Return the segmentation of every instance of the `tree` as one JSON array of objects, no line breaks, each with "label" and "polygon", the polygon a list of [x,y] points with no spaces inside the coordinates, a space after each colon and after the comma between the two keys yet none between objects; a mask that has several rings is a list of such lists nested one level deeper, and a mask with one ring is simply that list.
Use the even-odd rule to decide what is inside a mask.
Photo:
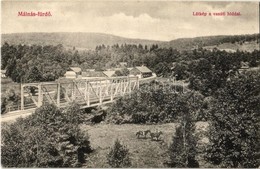
[{"label": "tree", "polygon": [[9,107],[10,109],[13,105],[15,107],[19,105],[20,103],[20,97],[18,93],[16,93],[14,89],[11,88],[7,90],[4,95],[2,99],[0,100],[2,100],[1,105],[1,114],[3,114],[7,112],[8,110]]},{"label": "tree", "polygon": [[25,118],[18,119],[15,123],[9,124],[2,129],[1,162],[4,167],[76,167],[80,167],[85,161],[85,155],[91,152],[90,143],[86,134],[80,131],[78,120],[78,115],[74,112],[80,110],[74,105],[62,111],[55,106],[47,104],[37,109],[35,113]]},{"label": "tree", "polygon": [[164,77],[168,75],[169,73],[170,75],[171,70],[169,66],[166,62],[161,62],[157,64],[154,69],[155,69],[155,73],[160,76],[164,76]]},{"label": "tree", "polygon": [[114,144],[114,145],[110,150],[110,151],[107,156],[107,159],[110,166],[114,168],[120,168],[129,167],[131,166],[131,162],[129,154],[129,151],[127,147],[121,144],[119,140],[117,139]]},{"label": "tree", "polygon": [[216,90],[224,86],[225,86],[227,79],[235,74],[240,66],[240,63],[238,59],[236,54],[230,54],[224,51],[225,52],[217,50],[212,52],[212,56],[206,56],[205,58],[198,60],[200,61],[193,62],[190,66],[192,74],[191,74],[189,87],[191,88],[199,91],[206,96],[209,96],[214,94]]},{"label": "tree", "polygon": [[193,106],[189,106],[189,100],[192,98],[193,102],[196,101],[192,97],[196,97],[194,94],[196,93],[191,93],[185,99],[188,103],[184,109],[186,109],[186,113],[182,113],[180,120],[180,126],[177,127],[175,136],[173,136],[173,141],[169,148],[169,153],[170,159],[169,166],[172,167],[187,167],[191,168],[193,167],[198,168],[199,164],[195,158],[196,158],[197,150],[196,148],[197,140],[196,136],[194,135],[195,131],[195,116]]},{"label": "tree", "polygon": [[218,90],[211,114],[210,139],[210,143],[207,153],[207,160],[215,165],[222,167],[245,167],[254,168],[260,166],[260,149],[259,145],[260,139],[260,134],[259,130],[260,126],[260,80],[260,72],[248,72],[236,78],[232,78],[226,85],[225,87]]},{"label": "tree", "polygon": [[26,79],[24,79],[28,82],[39,82],[43,80],[43,74],[39,71],[37,67],[36,68],[35,66],[31,68],[26,76]]},{"label": "tree", "polygon": [[[192,130],[188,129],[189,128],[183,124],[185,123],[183,123],[176,129],[176,133],[174,137],[173,135],[173,141],[169,148],[170,161],[169,166],[172,167],[185,168],[183,167],[193,168],[193,167],[197,168],[199,167],[199,163],[198,162],[195,158],[196,152],[196,141],[195,136],[192,135]],[[194,133],[194,128],[193,131]],[[185,132],[186,130],[186,134]]]},{"label": "tree", "polygon": [[175,66],[173,75],[176,77],[176,80],[183,80],[187,78],[188,78],[187,67],[188,66],[182,63],[178,64],[175,65],[177,66]]}]

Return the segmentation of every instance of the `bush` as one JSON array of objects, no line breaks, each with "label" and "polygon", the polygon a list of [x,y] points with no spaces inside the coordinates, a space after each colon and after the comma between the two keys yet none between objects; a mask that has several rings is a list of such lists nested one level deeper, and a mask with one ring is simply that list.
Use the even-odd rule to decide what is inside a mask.
[{"label": "bush", "polygon": [[18,119],[15,123],[7,125],[2,128],[2,141],[1,162],[4,167],[80,167],[85,161],[85,154],[91,152],[90,143],[88,139],[88,136],[81,132],[79,128],[77,116],[75,112],[76,108],[72,110],[73,106],[62,111],[55,106],[48,104],[38,108],[34,114],[23,119]]},{"label": "bush", "polygon": [[1,114],[3,114],[7,112],[8,112],[8,108],[17,107],[18,107],[18,106],[20,103],[20,97],[18,93],[17,94],[13,88],[11,88],[7,90],[4,95],[2,99],[1,97],[2,102],[1,100]]},{"label": "bush", "polygon": [[110,151],[107,156],[107,158],[108,162],[111,167],[116,168],[130,167],[131,165],[131,163],[129,155],[129,151],[127,147],[121,144],[119,140],[117,139],[115,142],[114,146],[110,149]]}]

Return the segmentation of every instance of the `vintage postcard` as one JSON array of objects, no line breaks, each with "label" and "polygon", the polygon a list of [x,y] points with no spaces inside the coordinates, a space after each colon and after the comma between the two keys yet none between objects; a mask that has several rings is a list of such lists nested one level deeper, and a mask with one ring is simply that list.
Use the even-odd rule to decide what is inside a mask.
[{"label": "vintage postcard", "polygon": [[260,1],[199,1],[101,0],[97,1],[83,0],[1,0],[1,166],[5,168],[123,168],[260,168],[260,50],[259,15]]}]

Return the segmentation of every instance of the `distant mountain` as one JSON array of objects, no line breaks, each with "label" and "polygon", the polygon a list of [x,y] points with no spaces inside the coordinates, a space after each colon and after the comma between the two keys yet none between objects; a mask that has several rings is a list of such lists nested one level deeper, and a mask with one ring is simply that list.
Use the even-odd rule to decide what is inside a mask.
[{"label": "distant mountain", "polygon": [[30,45],[34,44],[41,45],[56,45],[61,44],[66,47],[73,47],[87,49],[95,49],[96,46],[104,44],[104,45],[125,44],[139,44],[146,45],[151,46],[149,45],[161,43],[161,41],[146,40],[140,39],[134,39],[126,38],[108,34],[98,33],[13,33],[11,34],[2,34],[2,43],[7,42],[11,44],[25,44]]},{"label": "distant mountain", "polygon": [[11,44],[25,44],[30,45],[34,44],[43,45],[56,45],[61,44],[66,47],[75,47],[78,49],[95,49],[95,46],[105,44],[103,45],[126,44],[140,44],[150,46],[153,44],[157,44],[163,48],[171,48],[179,50],[192,50],[196,48],[201,47],[208,49],[217,48],[224,50],[226,49],[232,51],[237,49],[242,50],[251,51],[255,49],[259,50],[259,42],[260,34],[240,35],[229,35],[211,36],[191,38],[183,38],[170,41],[160,41],[140,39],[136,39],[126,38],[109,34],[99,33],[14,33],[12,34],[2,34],[2,43],[7,42]]},{"label": "distant mountain", "polygon": [[[241,49],[243,50],[247,50],[247,47],[241,46],[244,44],[248,44],[250,41],[251,46],[250,50],[254,49],[254,48],[259,50],[259,42],[260,34],[251,34],[247,35],[230,35],[210,36],[191,38],[183,38],[174,40],[167,42],[163,42],[158,45],[161,47],[169,48],[171,47],[180,50],[191,50],[200,47],[206,47],[210,46],[217,47],[217,49],[220,45],[220,49],[225,49],[226,46],[229,50],[229,46],[231,50]],[[235,45],[235,44],[239,44],[240,45]]]}]

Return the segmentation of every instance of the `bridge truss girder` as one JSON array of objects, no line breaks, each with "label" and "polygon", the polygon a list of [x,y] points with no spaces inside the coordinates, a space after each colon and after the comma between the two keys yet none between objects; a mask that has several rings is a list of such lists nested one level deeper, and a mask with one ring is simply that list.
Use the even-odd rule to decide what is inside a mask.
[{"label": "bridge truss girder", "polygon": [[[139,89],[139,81],[138,77],[116,77],[114,78],[99,79],[87,80],[88,79],[75,80],[71,82],[64,83],[60,82],[51,82],[33,83],[21,84],[21,110],[28,109],[28,105],[35,107],[39,107],[46,102],[55,104],[58,107],[64,107],[70,102],[75,102],[79,104],[83,107],[89,107],[93,104],[97,104],[100,105],[104,102],[110,101],[111,102],[118,97],[122,96],[126,94],[130,94],[134,89]],[[31,104],[25,103],[25,99],[27,102],[29,98]],[[37,92],[33,93],[31,91],[32,89]]]}]

